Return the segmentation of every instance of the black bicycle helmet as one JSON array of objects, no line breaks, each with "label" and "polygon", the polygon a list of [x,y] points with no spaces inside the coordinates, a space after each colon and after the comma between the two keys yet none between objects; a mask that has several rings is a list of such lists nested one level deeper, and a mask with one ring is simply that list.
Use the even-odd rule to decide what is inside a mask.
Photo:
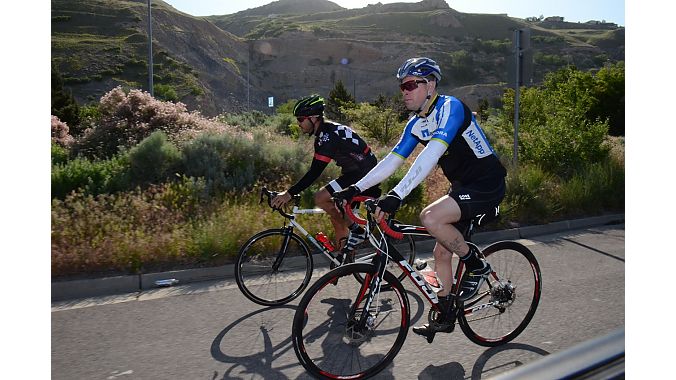
[{"label": "black bicycle helmet", "polygon": [[293,109],[293,115],[297,117],[302,116],[323,116],[323,112],[325,107],[323,98],[317,94],[313,94],[299,100],[295,105]]}]

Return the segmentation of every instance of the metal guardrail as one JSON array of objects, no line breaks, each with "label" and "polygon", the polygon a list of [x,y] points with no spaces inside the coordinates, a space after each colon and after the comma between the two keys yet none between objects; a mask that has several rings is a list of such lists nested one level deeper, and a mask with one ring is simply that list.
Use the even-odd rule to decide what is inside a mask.
[{"label": "metal guardrail", "polygon": [[566,379],[623,379],[625,371],[624,361],[625,351],[624,327],[607,335],[584,342],[563,351],[560,351],[491,378],[489,380],[527,380]]}]

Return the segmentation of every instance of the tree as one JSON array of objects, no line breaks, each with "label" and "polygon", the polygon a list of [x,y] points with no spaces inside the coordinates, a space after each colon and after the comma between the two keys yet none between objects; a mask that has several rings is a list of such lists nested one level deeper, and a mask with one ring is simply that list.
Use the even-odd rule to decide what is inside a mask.
[{"label": "tree", "polygon": [[488,100],[485,98],[481,98],[478,102],[478,112],[480,119],[481,123],[485,123],[488,119],[489,113],[488,115],[489,104]]},{"label": "tree", "polygon": [[609,134],[615,136],[624,136],[625,132],[625,72],[624,61],[604,67],[595,75],[595,85],[593,91],[595,97],[598,101],[593,109],[592,108],[587,116],[591,119],[599,118],[601,120],[608,120],[609,128]]},{"label": "tree", "polygon": [[64,88],[64,80],[55,64],[52,64],[51,73],[51,114],[58,117],[59,120],[66,123],[70,128],[71,134],[76,135],[78,134],[77,128],[80,123],[79,107],[73,96],[71,91]]},{"label": "tree", "polygon": [[334,120],[340,123],[348,123],[350,120],[348,116],[342,111],[342,108],[353,108],[355,104],[355,100],[353,96],[348,93],[341,80],[337,80],[334,88],[330,91],[325,107],[325,114],[327,118]]},{"label": "tree", "polygon": [[[598,101],[594,92],[596,85],[595,78],[591,73],[579,71],[573,67],[568,67],[547,75],[541,87],[523,88],[520,98],[519,129],[519,154],[520,160],[540,165],[543,169],[558,175],[567,176],[586,164],[600,161],[608,155],[608,147],[604,144],[608,131],[608,121],[590,117],[591,111],[597,107]],[[501,123],[504,131],[509,133],[513,132],[514,100],[514,91],[508,88],[503,99],[503,109]]]},{"label": "tree", "polygon": [[353,108],[343,108],[342,111],[350,118],[360,131],[363,131],[366,137],[374,139],[383,145],[389,145],[391,141],[398,137],[402,132],[405,124],[399,121],[398,113],[394,110],[389,108],[381,109],[373,105],[366,103],[360,103]]}]

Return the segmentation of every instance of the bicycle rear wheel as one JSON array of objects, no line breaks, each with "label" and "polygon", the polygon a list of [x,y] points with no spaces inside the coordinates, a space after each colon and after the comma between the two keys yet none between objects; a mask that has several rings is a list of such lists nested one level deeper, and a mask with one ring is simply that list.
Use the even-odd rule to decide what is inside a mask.
[{"label": "bicycle rear wheel", "polygon": [[502,241],[491,245],[482,251],[486,259],[491,265],[493,272],[486,280],[475,296],[459,305],[465,311],[459,314],[459,323],[463,332],[470,340],[479,345],[491,347],[506,343],[518,336],[525,328],[532,318],[538,306],[541,293],[541,275],[539,265],[531,251],[522,244],[512,241]]},{"label": "bicycle rear wheel", "polygon": [[258,233],[248,240],[241,248],[235,264],[235,276],[237,284],[242,293],[250,300],[258,304],[266,306],[277,306],[285,304],[300,295],[309,283],[312,274],[313,266],[312,257],[304,240],[294,233],[288,236],[288,242],[285,247],[284,229],[270,229]]},{"label": "bicycle rear wheel", "polygon": [[[337,378],[343,376],[347,378],[368,378],[378,373],[388,366],[399,351],[405,340],[410,322],[409,302],[402,285],[392,273],[386,272],[383,280],[384,284],[389,284],[392,291],[380,291],[365,311],[365,305],[370,281],[376,270],[373,264],[357,263],[339,267],[324,275],[311,286],[301,300],[294,316],[292,328],[292,340],[295,352],[302,366],[315,377]],[[352,278],[356,273],[370,280],[365,284],[358,283]],[[358,328],[362,315],[367,311],[365,328]]]}]

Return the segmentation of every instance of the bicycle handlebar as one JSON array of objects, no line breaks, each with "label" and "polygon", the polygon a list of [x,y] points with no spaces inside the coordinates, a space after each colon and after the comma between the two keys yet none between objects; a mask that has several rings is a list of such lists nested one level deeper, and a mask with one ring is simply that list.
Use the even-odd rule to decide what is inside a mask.
[{"label": "bicycle handlebar", "polygon": [[[272,206],[271,202],[273,198],[279,194],[279,192],[273,191],[268,190],[266,186],[262,186],[259,204],[263,202],[263,197],[267,195],[267,200],[268,206],[274,210],[279,212],[282,216],[288,219],[293,219],[294,216],[285,212],[285,211],[280,208],[276,208]],[[300,201],[300,195],[297,194],[292,197],[295,205],[298,206]]]},{"label": "bicycle handlebar", "polygon": [[[385,234],[397,240],[401,240],[404,238],[404,234],[391,228],[389,223],[392,218],[392,214],[387,220],[383,217],[378,224]],[[368,212],[370,215],[374,213],[376,208],[376,199],[372,199],[364,202]]]},{"label": "bicycle handlebar", "polygon": [[[387,235],[397,240],[401,240],[404,238],[404,234],[391,228],[388,222],[392,219],[391,215],[387,220],[383,218],[378,224],[384,232]],[[364,196],[356,196],[351,199],[349,203],[356,202],[364,202],[369,215],[368,218],[375,212],[377,200],[373,198]],[[368,221],[354,214],[351,207],[344,209],[341,201],[336,201],[335,204],[341,212],[345,214],[354,222],[361,225],[366,225]]]},{"label": "bicycle handlebar", "polygon": [[[344,213],[348,216],[350,220],[360,225],[367,225],[367,220],[359,217],[359,216],[354,214],[352,207],[348,207],[344,210],[341,202],[335,202],[340,211]],[[364,202],[373,199],[373,198],[365,196],[356,196],[350,200],[349,204],[356,202]]]}]

